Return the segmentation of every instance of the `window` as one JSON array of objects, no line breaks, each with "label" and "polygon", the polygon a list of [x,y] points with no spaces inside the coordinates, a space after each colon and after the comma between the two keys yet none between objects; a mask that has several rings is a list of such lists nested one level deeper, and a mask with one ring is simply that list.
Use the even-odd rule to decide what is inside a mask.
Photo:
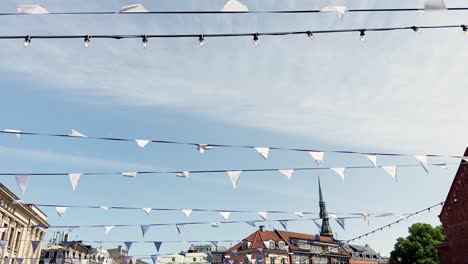
[{"label": "window", "polygon": [[256,263],[259,264],[263,264],[263,256],[257,256],[256,259]]},{"label": "window", "polygon": [[193,261],[194,262],[196,262],[196,258],[194,256]]},{"label": "window", "polygon": [[314,258],[314,264],[328,264],[329,262],[328,263],[328,258],[324,257],[320,257],[316,256]]},{"label": "window", "polygon": [[243,264],[249,264],[250,261],[248,257],[246,255],[243,259]]},{"label": "window", "polygon": [[14,239],[15,230],[13,227],[10,232],[9,240],[8,242],[8,246],[10,249],[13,245]]},{"label": "window", "polygon": [[270,264],[275,264],[275,261],[276,257],[270,257]]},{"label": "window", "polygon": [[48,258],[53,259],[55,258],[55,252],[53,251],[50,252],[50,257]]},{"label": "window", "polygon": [[310,244],[307,243],[307,241],[299,241],[298,240],[297,245],[300,249],[307,249],[307,250],[311,248]]},{"label": "window", "polygon": [[249,243],[248,241],[244,241],[242,244],[242,249],[244,250],[248,249]]},{"label": "window", "polygon": [[330,246],[329,246],[328,250],[330,251],[328,252],[338,253],[339,252],[338,247]]},{"label": "window", "polygon": [[342,259],[332,259],[332,264],[347,264],[348,262],[346,260]]},{"label": "window", "polygon": [[21,232],[18,232],[17,235],[15,244],[14,248],[16,251],[20,248],[19,247],[21,240]]},{"label": "window", "polygon": [[284,249],[285,245],[286,244],[282,241],[279,242],[279,247],[280,249]]},{"label": "window", "polygon": [[280,260],[281,264],[286,264],[287,263],[286,259],[287,260],[286,258],[281,258],[281,262]]},{"label": "window", "polygon": [[[1,235],[1,240],[6,240],[7,236],[7,231],[3,232],[2,237]],[[8,226],[9,225],[5,224],[2,226],[7,228]]]},{"label": "window", "polygon": [[321,246],[315,245],[311,245],[311,252],[316,253],[320,253],[324,250],[323,249]]},{"label": "window", "polygon": [[62,258],[63,256],[63,252],[61,251],[57,251],[57,258]]},{"label": "window", "polygon": [[310,264],[310,258],[308,256],[298,255],[293,255],[293,264]]},{"label": "window", "polygon": [[172,261],[175,261],[176,258],[174,257],[172,257]]},{"label": "window", "polygon": [[275,242],[274,241],[270,241],[269,243],[269,247],[270,249],[274,249],[275,247]]}]

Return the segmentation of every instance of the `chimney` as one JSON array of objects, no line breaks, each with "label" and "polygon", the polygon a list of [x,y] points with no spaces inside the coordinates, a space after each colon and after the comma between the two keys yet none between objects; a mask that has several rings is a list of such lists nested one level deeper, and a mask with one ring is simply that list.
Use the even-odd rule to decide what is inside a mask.
[{"label": "chimney", "polygon": [[260,225],[259,228],[260,231],[263,232],[265,231],[265,226],[264,225]]}]

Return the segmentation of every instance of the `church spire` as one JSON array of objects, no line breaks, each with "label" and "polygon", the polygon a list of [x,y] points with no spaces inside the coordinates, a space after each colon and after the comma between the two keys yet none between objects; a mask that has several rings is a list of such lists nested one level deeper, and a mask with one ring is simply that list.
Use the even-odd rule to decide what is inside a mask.
[{"label": "church spire", "polygon": [[333,232],[329,222],[328,214],[327,213],[325,203],[323,199],[322,191],[321,188],[320,179],[318,176],[319,194],[319,200],[320,212],[319,216],[322,220],[322,224],[320,234],[322,236],[326,236],[333,237]]}]

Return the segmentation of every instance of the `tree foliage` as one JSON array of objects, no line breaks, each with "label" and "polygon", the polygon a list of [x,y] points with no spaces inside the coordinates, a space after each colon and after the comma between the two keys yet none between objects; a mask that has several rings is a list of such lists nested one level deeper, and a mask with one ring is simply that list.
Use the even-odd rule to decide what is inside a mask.
[{"label": "tree foliage", "polygon": [[409,235],[405,238],[398,238],[393,251],[391,253],[391,258],[395,263],[408,264],[435,264],[439,263],[439,260],[436,246],[444,241],[445,241],[445,235],[442,226],[433,227],[429,224],[417,223],[409,227]]}]

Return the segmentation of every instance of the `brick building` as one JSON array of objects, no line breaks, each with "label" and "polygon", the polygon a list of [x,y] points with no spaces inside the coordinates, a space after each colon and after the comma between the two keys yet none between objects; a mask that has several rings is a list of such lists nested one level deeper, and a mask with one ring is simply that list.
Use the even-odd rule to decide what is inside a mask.
[{"label": "brick building", "polygon": [[[466,160],[462,160],[450,188],[445,202],[439,217],[445,232],[447,240],[446,242],[438,246],[439,257],[442,264],[463,263],[468,263],[468,183],[467,179],[468,175],[468,163]],[[468,147],[465,152],[464,157],[468,157]]]}]

